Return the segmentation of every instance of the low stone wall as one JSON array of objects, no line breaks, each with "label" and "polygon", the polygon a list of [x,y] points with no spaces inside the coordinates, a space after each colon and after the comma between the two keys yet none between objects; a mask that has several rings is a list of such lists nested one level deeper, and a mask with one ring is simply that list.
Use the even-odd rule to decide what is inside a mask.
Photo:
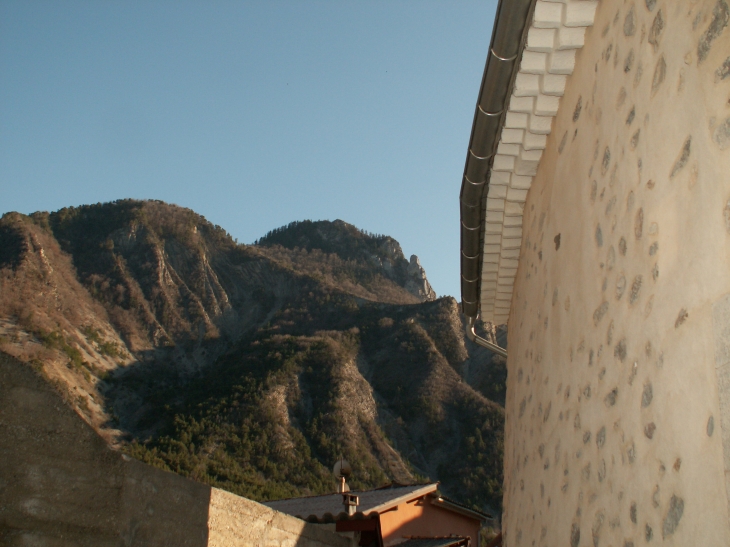
[{"label": "low stone wall", "polygon": [[262,545],[269,547],[316,547],[324,545],[335,547],[349,547],[350,543],[349,539],[327,530],[318,525],[309,523],[274,510],[251,500],[237,496],[225,491],[213,488],[211,494],[209,513],[209,547],[247,546]]},{"label": "low stone wall", "polygon": [[0,352],[0,545],[79,546],[215,546],[320,547],[348,547],[348,539],[257,503],[149,466],[112,450],[63,400],[50,386],[27,365]]}]

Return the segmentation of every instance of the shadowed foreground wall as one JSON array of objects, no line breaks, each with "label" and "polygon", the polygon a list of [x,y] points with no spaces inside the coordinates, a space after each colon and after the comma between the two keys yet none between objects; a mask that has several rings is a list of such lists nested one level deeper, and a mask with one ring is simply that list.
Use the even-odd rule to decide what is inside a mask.
[{"label": "shadowed foreground wall", "polygon": [[506,546],[544,546],[730,545],[726,478],[730,469],[730,51],[730,9],[727,1],[602,0],[580,51],[525,206],[521,253],[510,313],[503,529]]},{"label": "shadowed foreground wall", "polygon": [[252,501],[154,468],[115,452],[37,375],[26,365],[0,352],[0,545],[67,546],[235,546],[266,545],[272,547],[348,547],[348,539]]}]

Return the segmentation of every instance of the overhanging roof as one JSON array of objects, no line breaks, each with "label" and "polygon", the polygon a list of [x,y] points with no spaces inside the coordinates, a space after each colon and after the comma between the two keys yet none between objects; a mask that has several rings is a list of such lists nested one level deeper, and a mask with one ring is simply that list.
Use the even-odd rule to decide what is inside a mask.
[{"label": "overhanging roof", "polygon": [[[335,493],[326,495],[295,498],[265,502],[264,505],[281,512],[306,520],[321,520],[327,515],[335,517],[344,511],[342,494]],[[397,506],[402,503],[415,499],[435,491],[439,487],[437,483],[423,485],[416,485],[381,489],[358,492],[350,492],[359,496],[359,505],[356,512],[366,515],[373,513],[381,513]]]},{"label": "overhanging roof", "polygon": [[585,29],[592,24],[598,2],[594,0],[500,0],[498,7],[487,60],[477,102],[460,194],[461,226],[461,284],[462,310],[467,317],[503,324],[508,321],[522,238],[522,220],[524,204],[550,132],[553,117],[557,114],[568,76],[573,72],[576,50],[583,46]]}]

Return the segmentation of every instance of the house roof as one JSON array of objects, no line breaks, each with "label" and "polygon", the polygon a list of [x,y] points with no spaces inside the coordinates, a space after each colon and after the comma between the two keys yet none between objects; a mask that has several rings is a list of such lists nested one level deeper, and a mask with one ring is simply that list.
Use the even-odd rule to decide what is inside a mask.
[{"label": "house roof", "polygon": [[436,537],[432,538],[424,537],[413,537],[405,541],[398,544],[398,547],[455,547],[468,545],[470,537],[463,537],[454,536],[450,537]]},{"label": "house roof", "polygon": [[557,115],[568,78],[574,69],[576,51],[583,46],[586,27],[592,25],[598,1],[594,0],[500,0],[497,12],[487,61],[478,97],[461,188],[461,288],[463,313],[469,317],[504,325],[508,321],[522,238],[522,220],[524,204],[551,131],[552,119]]},{"label": "house roof", "polygon": [[494,518],[493,516],[483,512],[472,509],[465,505],[444,496],[439,496],[431,501],[434,505],[446,508],[469,517],[482,521]]},{"label": "house roof", "polygon": [[[334,517],[345,511],[341,493],[335,493],[319,496],[294,498],[265,502],[264,505],[281,512],[306,520],[314,520],[321,521],[327,515]],[[438,485],[436,482],[431,484],[393,487],[359,492],[355,491],[349,492],[359,497],[358,513],[365,515],[386,511],[400,504],[420,497],[435,491]]]}]

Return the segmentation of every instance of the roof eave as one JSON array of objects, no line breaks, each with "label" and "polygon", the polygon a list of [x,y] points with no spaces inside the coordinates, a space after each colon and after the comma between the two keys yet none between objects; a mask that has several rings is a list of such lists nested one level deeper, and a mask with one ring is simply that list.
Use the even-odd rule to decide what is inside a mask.
[{"label": "roof eave", "polygon": [[477,101],[460,193],[461,245],[461,289],[462,311],[468,317],[475,318],[479,315],[485,207],[490,170],[500,137],[504,116],[519,66],[530,18],[534,10],[536,0],[500,0],[495,18],[489,51]]}]

